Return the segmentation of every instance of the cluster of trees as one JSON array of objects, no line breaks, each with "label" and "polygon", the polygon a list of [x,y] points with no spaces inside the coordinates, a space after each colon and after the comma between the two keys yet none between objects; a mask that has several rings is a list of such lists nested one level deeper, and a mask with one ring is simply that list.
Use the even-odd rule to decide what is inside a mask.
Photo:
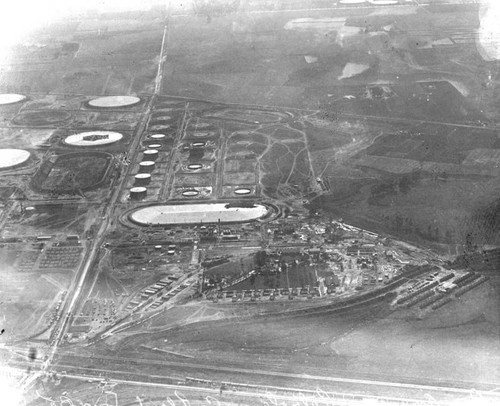
[{"label": "cluster of trees", "polygon": [[323,120],[332,121],[334,121],[338,120],[338,114],[335,110],[327,111],[325,110],[318,113],[318,117]]},{"label": "cluster of trees", "polygon": [[380,183],[375,185],[371,189],[371,198],[381,198],[389,195],[401,193],[406,195],[411,189],[411,188],[419,184],[422,178],[422,173],[419,169],[408,174],[404,174],[399,176],[395,176]]},{"label": "cluster of trees", "polygon": [[497,244],[500,239],[500,199],[498,198],[477,209],[475,213],[472,215],[469,227],[474,231],[480,242],[491,244]]},{"label": "cluster of trees", "polygon": [[420,184],[424,177],[436,181],[446,182],[449,178],[448,172],[444,171],[431,173],[425,172],[424,174],[422,170],[415,170],[410,173],[394,176],[388,179],[384,179],[381,183],[374,185],[371,189],[371,198],[375,199],[384,197],[393,194],[406,194],[414,187]]},{"label": "cluster of trees", "polygon": [[425,225],[419,224],[410,217],[396,213],[397,214],[383,216],[385,223],[390,229],[395,231],[400,234],[417,235],[429,241],[449,244],[454,243],[455,236],[453,230],[449,229],[442,229],[433,223]]}]

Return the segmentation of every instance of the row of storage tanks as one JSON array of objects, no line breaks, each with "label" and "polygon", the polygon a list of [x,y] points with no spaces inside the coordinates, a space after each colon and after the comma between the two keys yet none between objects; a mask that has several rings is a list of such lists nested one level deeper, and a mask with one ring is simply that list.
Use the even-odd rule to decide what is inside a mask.
[{"label": "row of storage tanks", "polygon": [[[135,200],[143,200],[147,195],[147,186],[151,181],[151,173],[154,171],[156,163],[154,162],[159,158],[159,153],[158,149],[163,145],[154,143],[148,145],[148,149],[143,152],[143,159],[139,164],[139,170],[135,177],[134,186],[130,190],[130,199]],[[160,142],[166,137],[164,134],[154,134],[148,137],[153,141]],[[192,190],[184,192],[184,195],[188,197],[198,195],[199,192]],[[189,164],[188,169],[194,170],[203,168],[201,164]],[[205,141],[193,142],[193,147],[201,147],[205,146]]]},{"label": "row of storage tanks", "polygon": [[[159,156],[159,148],[161,148],[161,144],[150,144],[147,149],[143,151],[143,156],[142,160],[139,164],[139,170],[134,179],[134,186],[130,190],[130,199],[135,200],[143,200],[147,195],[147,186],[151,181],[151,173],[155,170],[156,162]],[[163,134],[154,134],[149,137],[150,139],[159,141],[166,136]]]}]

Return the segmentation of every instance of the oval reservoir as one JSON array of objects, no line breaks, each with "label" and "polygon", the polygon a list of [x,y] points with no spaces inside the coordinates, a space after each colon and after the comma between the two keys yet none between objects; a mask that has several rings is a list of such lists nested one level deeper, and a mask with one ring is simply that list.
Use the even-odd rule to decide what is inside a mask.
[{"label": "oval reservoir", "polygon": [[138,97],[132,96],[106,96],[90,100],[88,103],[89,106],[94,107],[103,108],[122,107],[131,106],[139,103],[142,100]]},{"label": "oval reservoir", "polygon": [[227,203],[201,203],[197,204],[177,205],[157,205],[141,208],[134,211],[129,215],[129,219],[134,222],[141,225],[158,225],[181,224],[216,223],[220,220],[221,223],[244,222],[255,220],[264,216],[268,213],[268,208],[264,205],[260,204],[256,204],[251,207],[244,207],[232,206]]}]

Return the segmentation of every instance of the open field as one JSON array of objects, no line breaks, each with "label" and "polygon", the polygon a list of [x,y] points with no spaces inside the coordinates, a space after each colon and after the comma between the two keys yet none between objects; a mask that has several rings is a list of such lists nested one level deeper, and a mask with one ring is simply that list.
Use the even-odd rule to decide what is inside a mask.
[{"label": "open field", "polygon": [[338,114],[342,113],[372,116],[399,117],[414,119],[423,119],[431,121],[441,121],[444,116],[448,122],[476,122],[487,119],[477,109],[473,108],[453,85],[446,81],[433,82],[427,82],[394,84],[383,86],[343,88],[344,93],[355,96],[354,99],[340,98],[331,102],[327,101],[321,107],[325,110],[333,111]]},{"label": "open field", "polygon": [[2,309],[3,324],[2,328],[9,332],[10,339],[23,340],[48,331],[50,336],[50,331],[56,321],[58,308],[68,288],[73,273],[81,259],[82,246],[73,246],[71,252],[53,243],[41,243],[33,240],[31,244],[13,244],[3,245],[0,251],[0,256],[2,261],[1,288],[1,294],[4,299]]},{"label": "open field", "polygon": [[7,224],[2,231],[5,237],[12,237],[21,235],[52,235],[60,232],[70,234],[84,235],[95,227],[93,224],[98,213],[98,206],[94,204],[79,204],[75,202],[62,203],[54,202],[33,204],[29,209],[21,210],[21,206],[12,211]]},{"label": "open field", "polygon": [[[445,244],[453,243],[464,244],[469,233],[479,244],[491,238],[491,232],[487,237],[474,223],[479,213],[495,201],[497,187],[493,186],[500,175],[494,163],[498,142],[496,132],[486,129],[424,124],[408,128],[403,126],[397,131],[390,127],[385,130],[375,121],[357,124],[357,134],[352,142],[338,149],[319,143],[316,150],[311,151],[316,174],[326,177],[333,192],[332,199],[327,200],[326,195],[317,199],[318,205],[335,214],[368,227],[379,227],[393,233],[417,240]],[[318,140],[327,139],[326,134]],[[484,145],[483,149],[474,146]],[[330,150],[335,156],[328,155]]]},{"label": "open field", "polygon": [[496,131],[453,127],[434,125],[420,125],[401,133],[386,135],[378,139],[373,145],[366,149],[365,153],[369,155],[411,159],[419,161],[426,161],[461,164],[465,158],[466,152],[477,148],[490,149],[499,149],[500,143]]},{"label": "open field", "polygon": [[[188,363],[213,365],[220,370],[207,372],[191,369],[190,376],[219,381],[227,380],[231,374],[231,380],[239,380],[234,374],[220,365],[223,359],[233,367],[257,372],[264,369],[278,374],[272,379],[276,384],[280,381],[279,373],[296,372],[300,374],[331,376],[362,376],[367,379],[390,380],[393,376],[398,381],[429,383],[439,381],[445,385],[450,382],[469,382],[480,387],[480,382],[493,382],[497,379],[496,362],[489,357],[496,352],[495,333],[490,324],[481,317],[495,299],[484,292],[491,292],[491,286],[464,297],[462,302],[455,307],[436,313],[436,317],[446,318],[458,311],[461,316],[453,315],[454,324],[448,324],[436,330],[431,321],[406,320],[404,313],[390,311],[383,302],[369,308],[348,311],[344,314],[323,314],[278,318],[235,317],[226,321],[206,321],[149,333],[137,331],[137,335],[114,341],[114,351],[109,352],[109,347],[95,348],[93,364],[99,365],[97,354],[103,351],[110,356],[108,363],[120,363],[118,353],[122,357],[137,354],[139,344],[152,348],[165,349],[164,354],[138,350],[146,363],[137,362],[133,365],[140,370],[158,368],[152,359],[162,362],[180,361],[184,357],[196,356]],[[461,351],[465,342],[468,348],[468,359],[462,361]],[[462,311],[467,303],[474,303],[475,311]],[[369,386],[352,390],[368,393],[373,389]],[[171,370],[182,370],[181,366],[170,365]],[[451,370],[447,367],[450,363],[460,366]],[[255,376],[250,382],[259,382],[259,377]],[[392,395],[402,395],[393,389]],[[428,361],[416,363],[415,359]],[[177,318],[185,318],[179,312]],[[437,357],[439,361],[437,365],[433,361]],[[319,387],[327,389],[322,382]],[[446,383],[441,377],[447,377]],[[65,363],[64,356],[60,362]]]},{"label": "open field", "polygon": [[[149,22],[144,29],[127,31],[109,31],[109,24],[114,24],[112,18],[102,17],[92,21],[93,27],[88,29],[78,23],[66,25],[56,34],[63,38],[73,38],[75,52],[70,52],[71,58],[64,61],[64,53],[54,54],[55,57],[47,58],[42,54],[30,53],[28,47],[29,60],[13,61],[15,66],[21,67],[23,62],[29,65],[29,69],[15,69],[2,73],[0,84],[4,89],[19,89],[25,92],[80,94],[122,94],[150,92],[156,71],[154,61],[161,43],[163,26]],[[50,27],[36,34],[41,42],[51,43]],[[116,64],[121,65],[119,70],[113,69]]]}]

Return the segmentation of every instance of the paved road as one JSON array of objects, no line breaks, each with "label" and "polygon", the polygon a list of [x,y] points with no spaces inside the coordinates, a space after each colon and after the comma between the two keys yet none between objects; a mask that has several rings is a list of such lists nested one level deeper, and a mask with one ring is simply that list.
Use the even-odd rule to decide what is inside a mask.
[{"label": "paved road", "polygon": [[[62,316],[55,328],[56,333],[53,345],[44,365],[43,369],[46,370],[50,365],[56,352],[58,347],[63,340],[72,319],[73,311],[78,310],[79,306],[84,298],[81,294],[86,283],[89,282],[88,276],[100,247],[102,246],[106,232],[111,221],[115,216],[115,210],[130,170],[130,165],[117,185],[115,185],[114,192],[108,204],[99,229],[85,255],[82,265],[75,276],[68,290],[68,294],[62,308]],[[161,48],[160,57],[156,80],[155,93],[150,99],[137,130],[136,134],[140,135],[145,128],[150,114],[154,97],[161,88],[161,82],[163,69],[162,67],[165,59],[164,50],[169,27],[165,26]],[[130,150],[136,156],[141,138],[140,136],[134,137],[130,146]]]},{"label": "paved road", "polygon": [[[278,9],[273,9],[269,8],[260,10],[245,10],[245,13],[250,14],[278,14],[300,12],[305,12],[318,11],[322,12],[329,11],[344,11],[350,13],[358,11],[382,9],[389,7],[384,5],[369,4],[369,3],[346,5],[340,3],[339,1],[331,0],[333,1],[326,2],[324,7],[319,6],[310,8],[300,7],[305,3],[299,2],[288,2],[288,8]],[[405,8],[418,6],[424,8],[428,6],[433,5],[456,7],[458,5],[464,6],[477,5],[482,0],[412,0],[401,4],[391,5],[390,7]],[[171,13],[175,17],[192,17],[193,13]]]}]

